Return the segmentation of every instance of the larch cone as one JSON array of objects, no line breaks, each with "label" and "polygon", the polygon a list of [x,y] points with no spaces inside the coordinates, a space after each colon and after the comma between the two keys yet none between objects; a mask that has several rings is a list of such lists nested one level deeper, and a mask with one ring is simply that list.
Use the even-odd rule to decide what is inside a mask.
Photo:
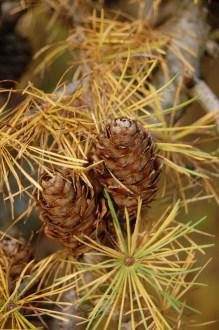
[{"label": "larch cone", "polygon": [[101,134],[98,136],[94,154],[94,162],[104,161],[94,168],[98,179],[103,187],[105,187],[110,193],[118,207],[127,207],[131,215],[136,210],[139,196],[142,200],[143,205],[149,205],[154,198],[156,191],[162,165],[161,159],[157,153],[151,134],[143,128],[140,122],[126,118],[117,118],[107,125]]},{"label": "larch cone", "polygon": [[40,211],[40,217],[43,223],[45,234],[49,237],[55,239],[68,249],[69,249],[74,256],[80,255],[90,249],[76,238],[83,239],[85,235],[96,240],[101,238],[103,233],[103,222],[104,206],[103,199],[98,200],[94,189],[88,187],[84,181],[76,174],[70,171],[64,172],[55,171],[53,176],[45,174],[41,177],[40,182],[43,189],[39,197],[38,204]]},{"label": "larch cone", "polygon": [[8,261],[9,269],[10,282],[14,282],[20,275],[24,268],[33,258],[33,252],[30,243],[20,235],[16,235],[16,238],[10,237],[11,236],[6,236],[0,240],[0,257],[1,255],[5,257],[6,257]]}]

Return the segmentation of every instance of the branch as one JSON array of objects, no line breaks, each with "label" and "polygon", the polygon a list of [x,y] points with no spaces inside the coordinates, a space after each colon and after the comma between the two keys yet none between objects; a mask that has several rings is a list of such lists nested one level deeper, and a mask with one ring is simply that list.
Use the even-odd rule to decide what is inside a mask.
[{"label": "branch", "polygon": [[197,97],[200,104],[204,109],[205,111],[209,113],[213,112],[217,113],[217,121],[216,119],[217,127],[218,132],[219,130],[219,100],[218,98],[213,92],[207,84],[203,80],[196,78],[194,79],[193,80],[193,84],[192,88],[189,89],[189,95]]},{"label": "branch", "polygon": [[175,76],[173,83],[166,88],[162,94],[161,105],[163,109],[171,107],[179,103],[186,98],[184,83],[185,77],[199,76],[200,70],[200,61],[204,51],[209,29],[206,20],[207,18],[206,11],[201,3],[195,5],[191,4],[179,9],[175,19],[171,20],[166,24],[160,28],[161,31],[171,37],[171,38],[164,62],[163,67],[160,67],[155,76],[153,81],[156,87],[159,88],[165,84],[169,79]]}]

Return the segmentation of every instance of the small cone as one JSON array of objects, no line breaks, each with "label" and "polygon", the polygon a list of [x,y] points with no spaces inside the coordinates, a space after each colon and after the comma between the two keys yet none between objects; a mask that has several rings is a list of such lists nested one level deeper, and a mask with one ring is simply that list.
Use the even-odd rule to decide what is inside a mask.
[{"label": "small cone", "polygon": [[95,191],[86,185],[78,175],[68,172],[63,173],[56,171],[52,177],[47,174],[43,175],[40,182],[43,190],[40,194],[38,205],[39,206],[41,219],[44,225],[45,234],[49,237],[57,240],[67,248],[71,250],[72,254],[75,256],[82,254],[87,250],[87,246],[78,241],[76,237],[83,238],[83,236],[88,236],[94,239],[101,236],[103,227],[103,223],[102,219],[104,212],[104,206],[97,203]]},{"label": "small cone", "polygon": [[32,250],[30,244],[23,237],[19,236],[16,238],[5,236],[4,238],[0,240],[0,254],[8,259],[9,267],[9,273],[11,282],[14,282],[19,276],[24,268],[27,264],[32,258],[33,257],[32,252]]},{"label": "small cone", "polygon": [[106,126],[102,134],[98,136],[94,158],[96,162],[103,160],[104,162],[98,165],[94,169],[100,182],[111,194],[116,204],[120,207],[127,207],[131,215],[136,209],[139,195],[142,198],[143,205],[147,205],[152,201],[157,190],[157,184],[161,169],[161,162],[159,157],[156,153],[154,144],[151,136],[138,121],[131,120],[127,118],[118,118],[113,120],[110,124]]}]

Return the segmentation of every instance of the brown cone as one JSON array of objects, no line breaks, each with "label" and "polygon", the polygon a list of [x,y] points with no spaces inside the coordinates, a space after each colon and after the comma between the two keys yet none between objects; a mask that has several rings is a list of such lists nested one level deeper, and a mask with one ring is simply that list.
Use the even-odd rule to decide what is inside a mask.
[{"label": "brown cone", "polygon": [[[104,205],[97,204],[95,192],[85,184],[79,176],[70,172],[63,173],[56,171],[52,177],[47,174],[43,175],[40,183],[43,189],[44,190],[40,193],[39,204],[41,219],[44,225],[45,234],[49,237],[57,240],[67,248],[70,249],[73,255],[79,255],[83,253],[87,250],[87,246],[78,241],[76,237],[83,238],[85,236],[95,239],[101,235],[103,224],[102,218],[104,211]],[[100,211],[102,205],[102,212]]]},{"label": "brown cone", "polygon": [[161,162],[159,156],[156,154],[154,145],[151,136],[138,121],[131,120],[127,118],[118,118],[113,120],[110,124],[106,126],[103,133],[99,135],[96,146],[94,160],[99,161],[103,160],[104,162],[94,168],[100,182],[111,194],[116,204],[120,207],[127,207],[131,213],[136,210],[139,195],[141,197],[144,205],[148,205],[152,201],[157,190],[157,184],[161,168]]},{"label": "brown cone", "polygon": [[30,244],[22,237],[14,238],[7,236],[4,237],[4,238],[0,240],[0,256],[1,254],[4,256],[8,259],[10,280],[13,282],[21,273],[24,268],[27,264],[32,258],[33,257],[32,252],[32,250]]}]

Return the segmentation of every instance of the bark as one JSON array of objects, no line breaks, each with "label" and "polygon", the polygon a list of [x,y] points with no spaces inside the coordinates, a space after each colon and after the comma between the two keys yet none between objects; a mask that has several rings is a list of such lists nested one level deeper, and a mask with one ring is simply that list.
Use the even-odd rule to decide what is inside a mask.
[{"label": "bark", "polygon": [[166,52],[164,69],[160,67],[155,76],[153,82],[157,89],[165,84],[171,78],[176,77],[169,86],[165,88],[161,95],[161,105],[163,109],[169,108],[183,101],[186,97],[184,84],[185,80],[194,76],[200,76],[200,63],[204,50],[209,30],[207,22],[207,14],[205,9],[202,4],[192,4],[180,8],[175,18],[169,21],[159,29],[164,33],[170,36],[169,46]]},{"label": "bark", "polygon": [[217,130],[219,131],[219,101],[218,97],[217,97],[206,83],[206,82],[200,79],[196,78],[195,80],[194,78],[194,83],[193,87],[189,90],[189,94],[198,98],[198,101],[205,111],[209,113],[214,112],[218,115],[216,115]]}]

